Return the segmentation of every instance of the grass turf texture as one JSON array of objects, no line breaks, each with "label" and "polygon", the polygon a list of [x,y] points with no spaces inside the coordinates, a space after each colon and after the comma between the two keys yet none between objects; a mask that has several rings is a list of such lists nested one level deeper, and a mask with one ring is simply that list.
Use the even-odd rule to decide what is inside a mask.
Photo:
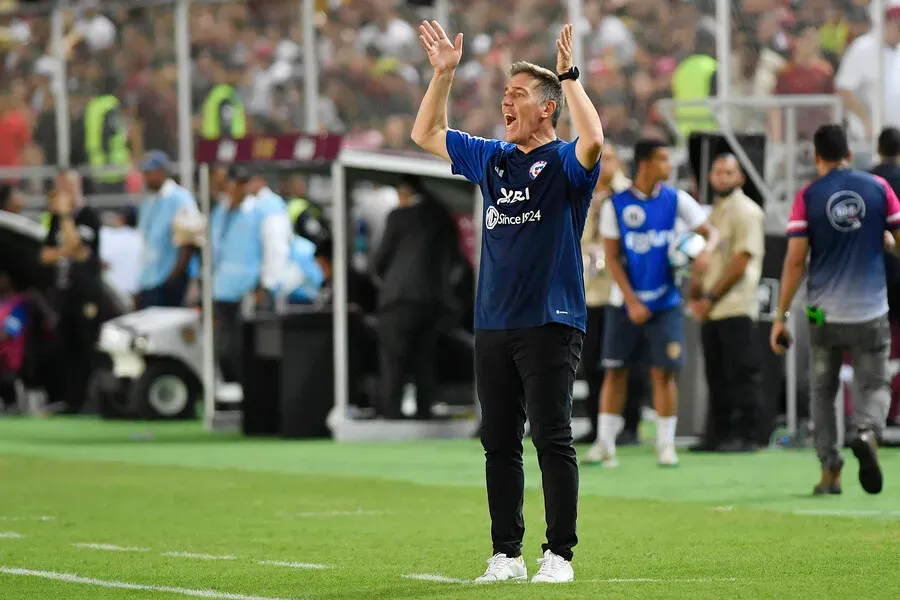
[{"label": "grass turf texture", "polygon": [[[483,456],[476,441],[350,445],[246,439],[203,433],[199,424],[116,423],[63,418],[44,420],[0,419],[0,567],[69,574],[96,580],[287,599],[628,598],[712,599],[763,598],[897,598],[900,594],[900,571],[895,564],[900,546],[900,452],[881,451],[887,486],[881,496],[865,496],[855,479],[855,461],[849,458],[841,497],[812,498],[809,493],[818,476],[816,459],[810,451],[768,451],[753,455],[698,456],[683,452],[679,469],[657,469],[651,447],[621,449],[619,470],[582,469],[576,582],[563,587],[511,584],[480,586],[404,579],[406,574],[431,574],[469,580],[480,574],[489,553],[489,527],[483,483]],[[7,600],[174,598],[186,596],[157,590],[114,589],[0,572],[0,598]],[[526,536],[524,552],[531,575],[536,571],[544,527],[539,475],[532,447],[527,448]],[[259,564],[259,560],[318,564],[328,570]],[[142,549],[128,552],[77,547],[85,543]],[[227,559],[162,555],[168,552],[234,557]],[[810,515],[835,512],[854,516]]]}]

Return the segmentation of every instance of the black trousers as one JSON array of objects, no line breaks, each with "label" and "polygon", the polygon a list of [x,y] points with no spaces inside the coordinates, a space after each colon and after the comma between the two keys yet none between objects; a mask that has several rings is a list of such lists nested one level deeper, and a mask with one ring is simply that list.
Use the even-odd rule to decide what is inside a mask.
[{"label": "black trousers", "polygon": [[213,314],[215,335],[214,340],[214,352],[224,381],[228,383],[238,383],[242,382],[241,373],[242,347],[240,303],[215,301],[213,305]]},{"label": "black trousers", "polygon": [[394,304],[382,309],[379,314],[378,336],[381,383],[381,395],[376,410],[379,415],[391,419],[402,418],[402,404],[403,390],[408,374],[412,371],[416,388],[417,418],[428,418],[431,414],[437,386],[435,373],[437,344],[439,333],[440,307],[429,304],[408,302]]},{"label": "black trousers", "polygon": [[66,412],[75,413],[80,412],[86,401],[87,387],[94,365],[95,348],[99,333],[100,325],[98,304],[93,298],[75,297],[69,294],[61,301],[60,318],[58,328],[62,344],[64,371],[62,397],[67,406]]},{"label": "black trousers", "polygon": [[705,441],[713,445],[732,440],[755,441],[758,416],[761,406],[761,367],[759,343],[755,322],[750,317],[735,317],[704,322],[701,332],[709,399],[706,423]]},{"label": "black trousers", "polygon": [[523,446],[524,427],[527,416],[542,475],[548,541],[542,547],[570,561],[577,541],[576,526],[579,479],[571,426],[574,381],[582,347],[583,333],[565,325],[552,323],[541,327],[515,330],[476,330],[475,335],[475,360],[477,392],[482,409],[481,439],[486,459],[486,482],[494,553],[503,553],[513,558],[520,555],[525,528],[523,514],[524,485]]},{"label": "black trousers", "polygon": [[[601,364],[606,306],[587,308],[587,331],[585,336],[581,361],[581,368],[590,388],[586,402],[586,409],[591,422],[591,438],[596,438],[597,433],[600,396],[605,372]],[[623,416],[625,423],[623,431],[636,436],[640,422],[642,408],[649,393],[647,368],[639,367],[629,369],[628,388]]]}]

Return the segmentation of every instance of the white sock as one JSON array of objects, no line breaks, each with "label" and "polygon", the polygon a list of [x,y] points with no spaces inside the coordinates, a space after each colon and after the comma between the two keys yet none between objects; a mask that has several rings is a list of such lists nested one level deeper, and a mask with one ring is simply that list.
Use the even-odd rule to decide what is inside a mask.
[{"label": "white sock", "polygon": [[674,444],[677,421],[677,416],[672,416],[670,417],[658,417],[657,422],[657,446],[661,446],[665,445]]},{"label": "white sock", "polygon": [[606,452],[610,453],[614,453],[615,449],[615,443],[617,435],[624,428],[624,420],[621,415],[606,413],[601,413],[599,417],[599,440]]}]

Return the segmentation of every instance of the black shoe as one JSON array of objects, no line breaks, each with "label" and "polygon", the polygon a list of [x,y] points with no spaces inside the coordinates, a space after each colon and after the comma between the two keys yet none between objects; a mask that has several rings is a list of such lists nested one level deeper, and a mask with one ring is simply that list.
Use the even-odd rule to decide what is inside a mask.
[{"label": "black shoe", "polygon": [[823,469],[820,481],[814,488],[813,495],[838,495],[842,493],[841,482],[841,470]]},{"label": "black shoe", "polygon": [[691,452],[700,452],[704,453],[717,452],[719,451],[719,443],[711,440],[703,440],[689,447],[688,450]]},{"label": "black shoe", "polygon": [[730,440],[723,443],[718,446],[718,451],[726,453],[749,453],[758,450],[755,444],[739,439],[733,439],[735,440]]},{"label": "black shoe", "polygon": [[859,480],[862,487],[869,494],[879,494],[883,487],[883,475],[877,457],[877,442],[874,433],[870,431],[862,431],[851,441],[850,446],[859,463]]},{"label": "black shoe", "polygon": [[640,445],[639,437],[637,431],[627,430],[623,430],[618,434],[616,441],[616,446],[633,446]]},{"label": "black shoe", "polygon": [[574,444],[593,444],[597,440],[598,434],[597,430],[592,430],[585,434],[574,440]]}]

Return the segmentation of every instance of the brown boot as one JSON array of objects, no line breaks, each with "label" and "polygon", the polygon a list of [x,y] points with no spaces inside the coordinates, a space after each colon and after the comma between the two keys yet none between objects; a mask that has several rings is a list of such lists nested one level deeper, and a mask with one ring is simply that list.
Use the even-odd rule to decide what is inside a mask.
[{"label": "brown boot", "polygon": [[842,493],[841,484],[841,469],[835,470],[823,468],[820,482],[815,486],[813,491],[814,495],[840,494]]}]

